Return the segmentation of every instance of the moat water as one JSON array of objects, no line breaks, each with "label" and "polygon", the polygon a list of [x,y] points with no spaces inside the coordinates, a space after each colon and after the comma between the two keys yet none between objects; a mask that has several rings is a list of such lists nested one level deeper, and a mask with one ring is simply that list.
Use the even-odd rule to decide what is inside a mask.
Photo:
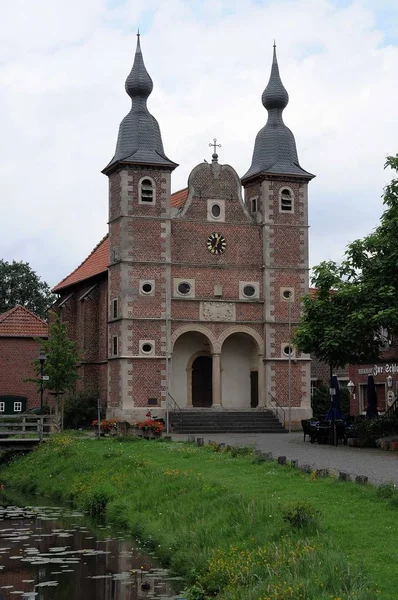
[{"label": "moat water", "polygon": [[94,525],[82,514],[73,510],[51,506],[18,507],[9,505],[0,496],[0,600],[9,600],[17,598],[36,600],[115,600],[176,599],[182,597],[175,592],[182,586],[177,578],[170,577],[167,571],[161,568],[156,557],[141,547],[138,541],[126,536],[124,532],[111,527]]}]

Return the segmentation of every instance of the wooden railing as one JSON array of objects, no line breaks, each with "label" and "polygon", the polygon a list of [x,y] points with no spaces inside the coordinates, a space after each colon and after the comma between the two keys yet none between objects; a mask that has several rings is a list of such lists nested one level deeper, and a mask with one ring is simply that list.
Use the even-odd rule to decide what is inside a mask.
[{"label": "wooden railing", "polygon": [[41,440],[43,437],[47,437],[56,430],[53,416],[47,415],[0,415],[0,438],[4,439],[15,438],[21,439],[32,438]]}]

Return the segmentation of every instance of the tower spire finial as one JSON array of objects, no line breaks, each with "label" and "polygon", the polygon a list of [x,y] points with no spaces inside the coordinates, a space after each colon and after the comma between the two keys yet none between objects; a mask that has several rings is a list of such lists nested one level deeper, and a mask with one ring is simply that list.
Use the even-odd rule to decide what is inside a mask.
[{"label": "tower spire finial", "polygon": [[130,111],[123,120],[120,125],[115,155],[104,171],[105,172],[113,165],[121,161],[143,164],[160,165],[174,169],[177,165],[165,156],[162,142],[160,129],[157,121],[150,113],[147,106],[147,100],[153,90],[153,83],[144,63],[140,42],[140,33],[138,28],[137,35],[137,43],[133,66],[125,82],[125,89],[132,102]]},{"label": "tower spire finial", "polygon": [[274,39],[273,48],[273,58],[269,81],[262,95],[262,102],[268,113],[268,119],[266,124],[259,132],[256,138],[251,167],[242,179],[243,183],[249,178],[264,172],[273,173],[299,175],[309,179],[314,176],[300,168],[295,141],[293,134],[284,123],[282,114],[289,101],[289,95],[280,78],[276,52],[276,43]]}]

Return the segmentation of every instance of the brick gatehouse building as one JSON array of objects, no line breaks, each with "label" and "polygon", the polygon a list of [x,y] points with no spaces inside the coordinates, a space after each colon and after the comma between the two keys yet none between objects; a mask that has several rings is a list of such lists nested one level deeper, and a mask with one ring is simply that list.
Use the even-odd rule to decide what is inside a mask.
[{"label": "brick gatehouse building", "polygon": [[190,172],[187,189],[171,194],[171,174],[178,165],[165,155],[158,123],[148,110],[146,103],[154,85],[144,65],[138,36],[134,65],[126,81],[126,91],[132,101],[132,108],[120,125],[115,155],[102,172],[109,178],[109,233],[79,267],[53,289],[61,296],[54,307],[68,323],[71,336],[78,341],[82,358],[80,367],[83,384],[97,387],[110,417],[138,418],[146,414],[149,406],[157,406],[156,413],[160,416],[168,398],[183,409],[188,407],[243,410],[270,406],[275,398],[287,409],[290,397],[292,422],[310,416],[310,357],[294,354],[290,346],[290,329],[299,321],[301,297],[308,292],[308,183],[314,176],[299,165],[294,136],[283,122],[282,115],[289,98],[280,78],[275,47],[269,82],[261,98],[269,118],[256,137],[251,166],[241,179],[232,166],[220,164],[215,146],[211,161],[199,164]]}]

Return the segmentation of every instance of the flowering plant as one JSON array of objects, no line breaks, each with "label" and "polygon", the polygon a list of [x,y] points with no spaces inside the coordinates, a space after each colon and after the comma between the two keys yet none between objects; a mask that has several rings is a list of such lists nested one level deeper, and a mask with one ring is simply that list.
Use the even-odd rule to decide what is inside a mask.
[{"label": "flowering plant", "polygon": [[163,423],[160,421],[153,419],[149,418],[141,422],[137,423],[138,428],[144,431],[152,430],[155,433],[159,433],[163,431],[164,427]]},{"label": "flowering plant", "polygon": [[[106,433],[116,430],[118,421],[117,419],[102,419],[100,422],[100,428],[101,432]],[[92,422],[92,426],[96,428],[98,427],[98,419],[97,419]]]}]

